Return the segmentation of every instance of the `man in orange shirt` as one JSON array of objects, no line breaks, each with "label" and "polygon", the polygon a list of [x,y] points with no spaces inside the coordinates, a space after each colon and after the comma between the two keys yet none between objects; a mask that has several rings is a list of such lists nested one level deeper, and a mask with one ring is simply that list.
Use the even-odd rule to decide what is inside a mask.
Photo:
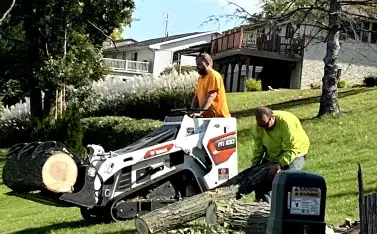
[{"label": "man in orange shirt", "polygon": [[[203,53],[196,58],[197,68],[200,75],[197,84],[194,97],[192,103],[191,108],[196,109],[202,109],[206,110],[209,109],[214,111],[217,117],[231,117],[228,107],[225,88],[221,74],[216,71],[212,68],[213,64],[213,61],[209,54]],[[207,111],[203,111],[200,113],[196,113],[191,116],[201,116],[206,118],[213,117],[212,113]]]}]

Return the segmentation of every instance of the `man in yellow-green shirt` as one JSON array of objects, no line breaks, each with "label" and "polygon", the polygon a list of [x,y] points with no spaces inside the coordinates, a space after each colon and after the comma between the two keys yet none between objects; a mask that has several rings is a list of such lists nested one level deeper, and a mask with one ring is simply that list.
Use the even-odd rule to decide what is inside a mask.
[{"label": "man in yellow-green shirt", "polygon": [[268,161],[276,162],[275,166],[271,168],[269,175],[268,181],[259,186],[255,191],[256,199],[259,200],[261,199],[267,202],[270,202],[272,182],[276,174],[281,170],[301,170],[306,160],[306,156],[308,152],[310,144],[309,138],[303,128],[299,119],[291,113],[286,111],[273,111],[267,107],[258,107],[255,112],[255,116],[257,124],[253,132],[254,146],[252,162],[252,165],[256,165],[264,163]]}]

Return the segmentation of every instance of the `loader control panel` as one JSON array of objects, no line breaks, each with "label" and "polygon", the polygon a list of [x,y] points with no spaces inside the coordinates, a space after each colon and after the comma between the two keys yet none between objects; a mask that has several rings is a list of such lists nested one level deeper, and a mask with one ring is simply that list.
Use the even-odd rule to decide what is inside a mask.
[{"label": "loader control panel", "polygon": [[273,182],[272,188],[271,209],[267,227],[266,234],[326,234],[326,229],[325,217],[326,197],[327,189],[325,180],[321,175],[297,170],[288,170],[277,174]]}]

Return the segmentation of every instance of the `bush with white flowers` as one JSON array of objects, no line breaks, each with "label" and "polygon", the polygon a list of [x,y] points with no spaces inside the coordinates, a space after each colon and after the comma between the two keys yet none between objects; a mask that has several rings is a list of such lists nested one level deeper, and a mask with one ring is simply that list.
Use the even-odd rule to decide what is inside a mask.
[{"label": "bush with white flowers", "polygon": [[[173,73],[155,78],[151,76],[136,76],[130,79],[126,80],[120,77],[108,77],[102,80],[93,83],[87,92],[91,92],[88,98],[81,100],[80,104],[82,109],[83,115],[87,117],[92,116],[115,116],[120,115],[132,117],[149,118],[154,118],[152,113],[148,114],[142,113],[133,113],[132,108],[140,109],[144,112],[149,111],[144,109],[146,107],[155,107],[152,109],[158,109],[162,107],[164,110],[170,108],[177,108],[181,105],[187,106],[187,103],[191,101],[197,78],[197,73],[195,72],[179,75],[175,70]],[[12,106],[0,107],[0,121],[23,120],[28,120],[30,116],[30,101],[28,97],[24,101]],[[75,100],[76,94],[80,91],[68,86],[70,99]],[[164,104],[169,106],[163,107]]]},{"label": "bush with white flowers", "polygon": [[[93,82],[91,86],[78,89],[72,87],[68,87],[68,104],[79,101],[80,111],[83,118],[107,116],[125,116],[137,119],[147,119],[162,120],[165,116],[170,114],[170,109],[188,107],[191,103],[198,75],[194,72],[179,75],[175,70],[172,73],[155,78],[150,76],[136,76],[131,79],[125,80],[120,77],[108,77],[97,82]],[[29,142],[31,133],[35,127],[30,118],[30,99],[26,98],[24,101],[12,106],[0,107],[0,146],[4,145],[8,146],[18,142]],[[60,107],[60,100],[57,106]]]},{"label": "bush with white flowers", "polygon": [[197,78],[197,73],[193,72],[186,74],[178,75],[177,72],[155,78],[148,76],[143,76],[135,77],[131,80],[124,81],[121,77],[110,77],[102,81],[92,83],[92,89],[94,94],[91,101],[87,99],[90,104],[84,112],[86,116],[105,116],[109,115],[116,116],[125,116],[137,118],[163,119],[170,109],[187,107],[191,102]]}]

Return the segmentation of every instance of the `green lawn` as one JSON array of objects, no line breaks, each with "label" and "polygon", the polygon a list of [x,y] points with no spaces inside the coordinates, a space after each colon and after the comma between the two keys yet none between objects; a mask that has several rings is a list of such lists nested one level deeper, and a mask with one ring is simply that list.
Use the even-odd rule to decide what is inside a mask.
[{"label": "green lawn", "polygon": [[[364,89],[352,90],[342,90],[340,97],[340,106],[343,113],[340,117],[327,117],[323,119],[315,119],[319,107],[318,96],[321,90],[308,90],[249,93],[235,93],[229,94],[229,104],[234,117],[238,118],[239,154],[239,170],[245,169],[250,163],[250,129],[254,122],[252,115],[252,109],[260,105],[270,105],[275,109],[287,110],[293,112],[303,121],[303,125],[310,137],[311,143],[311,150],[309,154],[307,163],[304,169],[322,174],[326,178],[328,189],[327,199],[326,220],[328,224],[335,224],[340,223],[347,217],[358,219],[357,192],[357,162],[363,166],[365,188],[367,192],[373,192],[377,190],[377,176],[374,167],[377,162],[375,154],[377,147],[375,124],[377,124],[376,107],[377,89]],[[1,233],[135,233],[132,222],[117,223],[104,225],[87,226],[81,219],[78,209],[72,208],[56,208],[42,205],[20,199],[8,197],[3,194],[9,190],[0,183],[0,225]],[[0,155],[0,168],[5,160]]]}]

